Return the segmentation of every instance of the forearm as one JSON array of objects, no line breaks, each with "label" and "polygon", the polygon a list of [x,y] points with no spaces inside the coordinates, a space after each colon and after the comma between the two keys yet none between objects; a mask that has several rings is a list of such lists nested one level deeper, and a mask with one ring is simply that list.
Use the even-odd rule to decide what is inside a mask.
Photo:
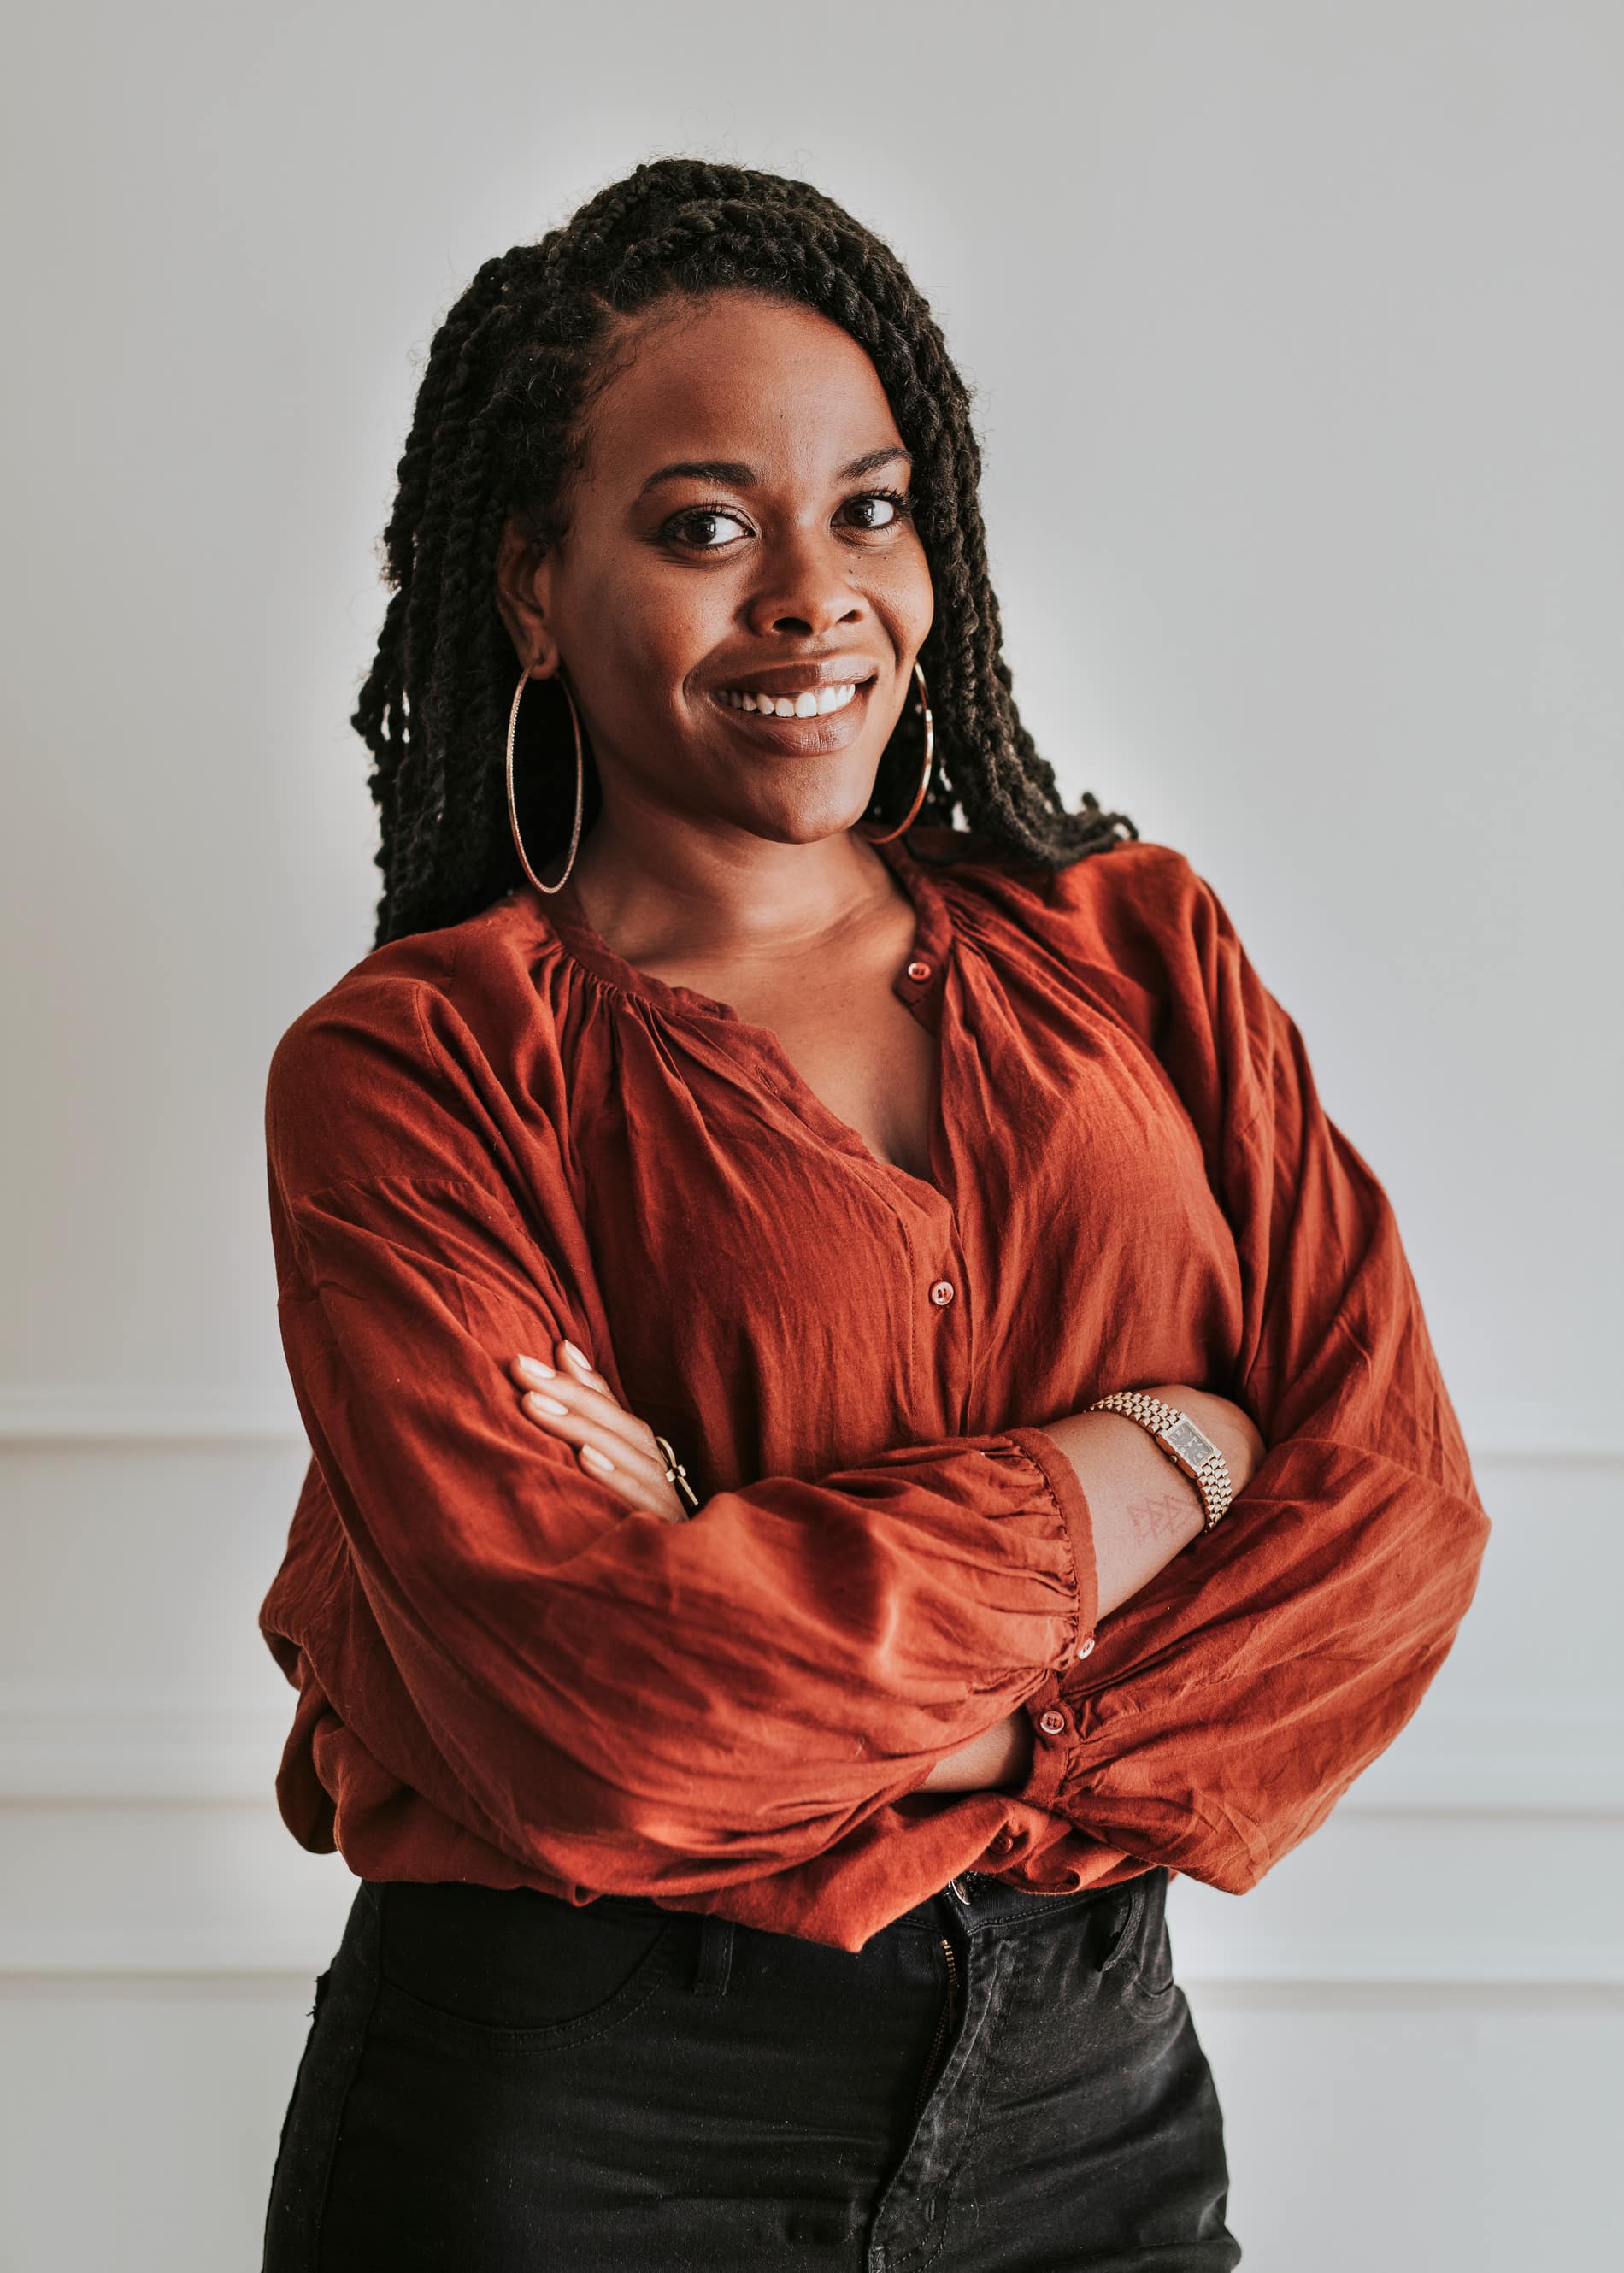
[{"label": "forearm", "polygon": [[1120,1413],[1084,1413],[1045,1424],[1044,1432],[1071,1461],[1089,1501],[1096,1561],[1099,1617],[1104,1617],[1134,1594],[1203,1531],[1206,1508],[1198,1488],[1157,1446],[1146,1429]]}]

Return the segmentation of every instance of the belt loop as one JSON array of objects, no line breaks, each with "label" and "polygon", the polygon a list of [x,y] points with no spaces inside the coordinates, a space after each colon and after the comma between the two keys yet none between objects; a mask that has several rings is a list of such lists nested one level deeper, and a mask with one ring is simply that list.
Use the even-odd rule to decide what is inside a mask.
[{"label": "belt loop", "polygon": [[694,1993],[727,1994],[734,1947],[735,1922],[708,1913],[702,1915],[699,1953],[693,1985]]}]

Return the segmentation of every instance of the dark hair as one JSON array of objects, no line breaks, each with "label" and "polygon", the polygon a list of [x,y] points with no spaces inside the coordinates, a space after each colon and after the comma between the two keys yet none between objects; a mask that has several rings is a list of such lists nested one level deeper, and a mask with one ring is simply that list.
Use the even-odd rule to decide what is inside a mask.
[{"label": "dark hair", "polygon": [[[647,163],[584,205],[563,228],[484,263],[434,337],[398,473],[398,493],[383,541],[391,603],[353,721],[377,760],[368,784],[381,814],[377,944],[477,913],[522,878],[506,812],[504,753],[515,656],[496,605],[495,561],[505,521],[519,512],[543,544],[562,532],[569,476],[583,461],[586,411],[615,368],[625,318],[667,296],[742,289],[813,307],[849,333],[872,357],[915,466],[916,519],[936,593],[935,619],[921,653],[935,725],[937,763],[917,825],[966,823],[971,833],[1038,866],[1058,870],[1139,832],[1086,791],[1081,811],[1068,812],[1014,703],[978,504],[980,462],[966,391],[927,304],[887,245],[809,184],[732,166],[674,157]],[[567,842],[575,792],[567,736],[526,762],[525,847],[537,867]],[[877,789],[883,814],[904,811],[918,777],[918,744],[883,758]]]}]

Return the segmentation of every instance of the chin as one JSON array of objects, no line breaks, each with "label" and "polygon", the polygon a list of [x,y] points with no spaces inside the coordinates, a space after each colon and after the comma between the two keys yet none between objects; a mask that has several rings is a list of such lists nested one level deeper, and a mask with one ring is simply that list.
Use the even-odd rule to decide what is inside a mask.
[{"label": "chin", "polygon": [[820,843],[848,833],[863,816],[866,806],[860,796],[855,802],[849,793],[842,795],[797,800],[791,809],[752,814],[745,824],[752,833],[775,843],[809,844]]}]

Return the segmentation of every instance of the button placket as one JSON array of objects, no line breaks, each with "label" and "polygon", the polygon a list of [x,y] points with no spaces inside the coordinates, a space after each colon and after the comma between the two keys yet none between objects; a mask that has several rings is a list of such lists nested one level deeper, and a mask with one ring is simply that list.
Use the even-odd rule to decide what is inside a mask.
[{"label": "button placket", "polygon": [[[925,1287],[925,1298],[939,1318],[939,1332],[949,1333],[947,1344],[938,1343],[939,1379],[949,1392],[947,1410],[957,1409],[959,1429],[967,1428],[971,1384],[975,1378],[972,1319],[963,1304],[964,1279],[953,1201],[947,1198],[945,1267]],[[919,1014],[923,995],[940,983],[951,945],[950,919],[934,883],[925,875],[917,873],[911,858],[901,848],[882,848],[916,908],[916,949],[903,964],[898,985],[910,1008]],[[939,1099],[949,1079],[952,1039],[945,1019],[939,1031]]]},{"label": "button placket", "polygon": [[925,1329],[925,1339],[934,1345],[936,1374],[947,1427],[960,1433],[969,1433],[977,1360],[975,1319],[956,1219],[949,1206],[939,1224],[936,1272],[914,1297],[932,1322]]}]

